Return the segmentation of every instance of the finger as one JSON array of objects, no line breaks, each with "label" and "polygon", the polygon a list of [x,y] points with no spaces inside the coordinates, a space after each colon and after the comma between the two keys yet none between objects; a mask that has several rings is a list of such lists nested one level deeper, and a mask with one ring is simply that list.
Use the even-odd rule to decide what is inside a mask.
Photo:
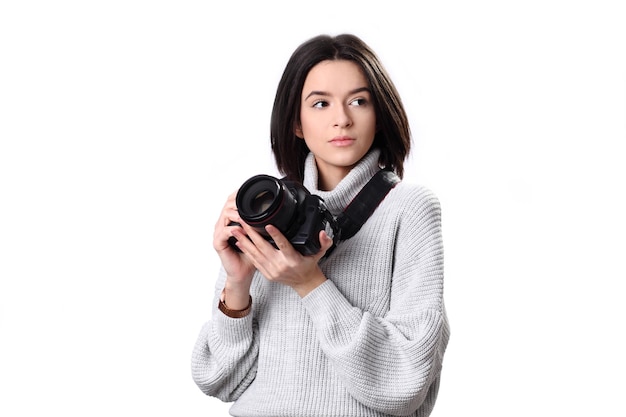
[{"label": "finger", "polygon": [[322,230],[319,235],[321,246],[324,251],[328,250],[333,244],[334,242],[332,238],[328,235],[326,231]]},{"label": "finger", "polygon": [[228,226],[231,221],[240,222],[239,212],[237,208],[235,198],[237,193],[235,192],[229,195],[223,207],[217,222],[216,223],[216,228],[219,227]]},{"label": "finger", "polygon": [[[249,235],[245,235],[242,230],[235,229],[233,234],[237,240],[236,245],[247,258],[251,261],[255,268],[265,276],[268,277],[270,276],[266,268],[267,259],[265,255],[263,254],[252,240]],[[261,237],[262,243],[269,245],[272,250],[274,248]],[[256,233],[253,230],[252,233]]]},{"label": "finger", "polygon": [[317,260],[321,259],[332,246],[334,242],[332,238],[323,230],[319,232],[320,250],[315,256],[319,259]]},{"label": "finger", "polygon": [[267,245],[271,246],[262,236],[251,227],[244,223],[242,223],[242,228],[232,228],[233,236],[239,241],[238,247],[245,253],[252,257],[258,258],[260,254],[259,246]]},{"label": "finger", "polygon": [[236,202],[236,192],[231,194],[230,194],[224,206],[223,211],[227,211],[230,213],[235,212],[233,213],[237,213],[236,215],[238,218],[238,210]]},{"label": "finger", "polygon": [[214,232],[218,232],[231,226],[236,226],[232,223],[241,223],[241,219],[239,217],[237,211],[228,210],[223,212],[222,212],[220,216],[215,224],[214,228]]},{"label": "finger", "polygon": [[235,208],[236,210],[236,192],[232,193],[228,196],[224,205],[224,208]]},{"label": "finger", "polygon": [[231,222],[242,224],[243,222],[240,216],[238,211],[234,208],[233,209],[229,209],[224,212],[225,220],[225,226],[229,226]]},{"label": "finger", "polygon": [[272,225],[268,225],[264,228],[273,240],[279,250],[284,252],[288,254],[295,250],[292,245],[290,241],[281,233],[279,229]]},{"label": "finger", "polygon": [[271,281],[275,280],[280,275],[280,265],[285,256],[277,249],[263,236],[246,224],[244,231],[249,233],[245,242],[239,240],[237,245],[241,250],[253,264],[256,269],[267,279]]},{"label": "finger", "polygon": [[247,246],[248,245],[250,244],[248,236],[246,235],[241,227],[236,226],[229,230],[231,231],[230,232],[231,236],[235,238],[236,240],[236,246],[240,248],[243,251],[248,251]]},{"label": "finger", "polygon": [[234,236],[233,230],[239,229],[238,230],[242,231],[242,227],[235,225],[227,227],[220,227],[219,225],[215,228],[213,240],[214,242],[214,247],[218,250],[229,249],[230,245],[229,239]]},{"label": "finger", "polygon": [[257,249],[265,253],[276,249],[268,242],[268,240],[264,237],[252,227],[246,223],[242,221],[242,226],[245,232],[248,236],[254,245],[256,250]]}]

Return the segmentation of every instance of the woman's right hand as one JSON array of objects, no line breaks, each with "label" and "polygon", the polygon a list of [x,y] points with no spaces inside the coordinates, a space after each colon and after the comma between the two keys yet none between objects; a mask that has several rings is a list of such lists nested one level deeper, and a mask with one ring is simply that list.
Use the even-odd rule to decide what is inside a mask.
[{"label": "woman's right hand", "polygon": [[231,225],[231,222],[242,223],[235,203],[236,191],[228,197],[214,229],[213,246],[219,257],[227,275],[225,292],[230,293],[225,295],[232,301],[227,305],[231,308],[236,308],[235,304],[239,304],[238,299],[247,304],[249,291],[253,275],[255,271],[254,265],[246,255],[236,250],[228,243],[228,239],[233,236],[231,231],[235,228],[242,230],[241,226],[235,225]]}]

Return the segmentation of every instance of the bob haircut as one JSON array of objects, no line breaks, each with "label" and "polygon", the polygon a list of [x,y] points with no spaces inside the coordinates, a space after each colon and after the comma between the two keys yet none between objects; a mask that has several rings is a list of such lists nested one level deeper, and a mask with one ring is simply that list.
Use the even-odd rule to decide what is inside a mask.
[{"label": "bob haircut", "polygon": [[305,80],[310,70],[320,62],[328,60],[345,60],[354,62],[360,67],[369,83],[375,109],[377,131],[372,146],[381,149],[379,161],[380,166],[392,169],[402,178],[404,171],[404,162],[410,150],[411,142],[411,135],[407,116],[398,92],[379,59],[370,47],[354,34],[342,34],[334,37],[327,35],[316,36],[303,43],[294,51],[287,64],[278,85],[271,117],[270,133],[272,151],[279,171],[292,181],[303,183],[304,163],[309,151],[305,141],[295,136],[295,127],[300,125],[301,97]]}]

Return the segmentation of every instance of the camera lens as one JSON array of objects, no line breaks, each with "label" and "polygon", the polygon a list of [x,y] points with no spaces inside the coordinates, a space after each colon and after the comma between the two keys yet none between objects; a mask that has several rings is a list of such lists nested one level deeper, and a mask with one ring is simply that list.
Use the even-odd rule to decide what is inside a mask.
[{"label": "camera lens", "polygon": [[265,236],[268,236],[264,229],[266,225],[271,224],[276,227],[285,235],[290,229],[292,224],[297,216],[296,210],[298,202],[296,198],[285,185],[281,180],[268,175],[257,175],[246,181],[240,188],[236,197],[236,202],[239,213],[242,219],[260,233]]},{"label": "camera lens", "polygon": [[270,190],[265,190],[260,192],[255,196],[253,197],[250,205],[253,212],[257,214],[262,213],[272,206],[271,205],[275,198],[275,196]]}]

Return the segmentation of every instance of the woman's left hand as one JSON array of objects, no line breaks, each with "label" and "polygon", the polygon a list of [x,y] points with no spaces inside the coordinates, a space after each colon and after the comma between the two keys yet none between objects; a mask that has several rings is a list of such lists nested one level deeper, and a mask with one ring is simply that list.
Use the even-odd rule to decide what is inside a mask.
[{"label": "woman's left hand", "polygon": [[233,231],[233,235],[237,238],[237,245],[248,257],[259,271],[270,281],[278,282],[292,287],[302,298],[327,280],[317,263],[334,243],[325,231],[320,231],[319,236],[321,248],[317,254],[306,256],[302,255],[293,247],[289,241],[276,227],[269,225],[265,228],[279,249],[276,248],[246,223],[242,223],[242,227],[250,239],[245,239],[240,230]]}]

